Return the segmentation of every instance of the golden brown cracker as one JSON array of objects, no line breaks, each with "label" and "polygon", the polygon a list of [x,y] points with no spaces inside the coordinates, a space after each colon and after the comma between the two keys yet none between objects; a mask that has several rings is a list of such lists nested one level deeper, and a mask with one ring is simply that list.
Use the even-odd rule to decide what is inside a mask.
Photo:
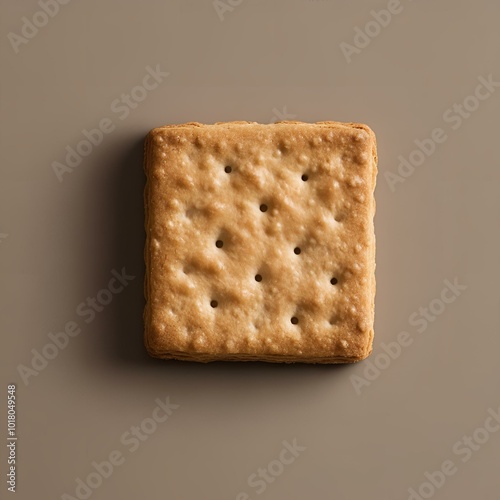
[{"label": "golden brown cracker", "polygon": [[145,342],[148,352],[155,357],[200,361],[229,360],[257,360],[279,362],[341,363],[362,360],[372,351],[375,284],[374,192],[377,168],[376,141],[370,128],[363,124],[328,122],[309,123],[281,122],[267,125],[248,122],[229,122],[210,125],[192,123],[155,128],[147,136],[145,148],[145,168],[147,179],[145,194],[146,217]]}]

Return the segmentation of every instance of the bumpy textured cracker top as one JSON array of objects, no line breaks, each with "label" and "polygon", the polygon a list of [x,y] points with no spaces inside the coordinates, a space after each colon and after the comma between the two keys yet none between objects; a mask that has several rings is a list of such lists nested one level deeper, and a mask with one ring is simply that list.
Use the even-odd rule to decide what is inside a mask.
[{"label": "bumpy textured cracker top", "polygon": [[377,168],[375,136],[369,127],[361,124],[330,122],[307,123],[283,122],[268,125],[246,122],[231,122],[206,125],[194,123],[156,128],[147,135],[145,150],[145,168],[147,179],[145,195],[146,217],[145,344],[151,356],[199,361],[232,360],[333,363],[359,361],[372,352],[375,282],[374,192]]}]

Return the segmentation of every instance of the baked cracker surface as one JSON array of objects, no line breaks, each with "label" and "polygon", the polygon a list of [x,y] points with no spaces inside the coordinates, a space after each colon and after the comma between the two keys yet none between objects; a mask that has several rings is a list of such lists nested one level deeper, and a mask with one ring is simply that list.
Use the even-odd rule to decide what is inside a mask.
[{"label": "baked cracker surface", "polygon": [[155,128],[147,135],[145,146],[146,275],[145,280],[145,346],[152,356],[205,362],[220,360],[254,360],[278,362],[339,363],[359,361],[369,355],[372,349],[374,314],[375,276],[374,193],[377,169],[376,141],[372,130],[364,124],[331,122],[279,122],[272,124],[229,122],[209,125],[191,123]]}]

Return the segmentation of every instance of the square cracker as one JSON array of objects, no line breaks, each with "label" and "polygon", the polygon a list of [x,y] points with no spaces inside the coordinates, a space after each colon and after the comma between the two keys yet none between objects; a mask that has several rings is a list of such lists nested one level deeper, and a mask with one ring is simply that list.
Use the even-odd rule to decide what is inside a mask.
[{"label": "square cracker", "polygon": [[156,128],[148,134],[145,145],[146,274],[145,345],[151,356],[204,362],[219,360],[256,360],[278,362],[341,363],[363,360],[372,351],[375,285],[374,191],[377,171],[376,140],[371,128],[363,124],[331,122],[305,123],[287,121],[267,125],[248,122],[234,122],[206,125],[191,123]]}]

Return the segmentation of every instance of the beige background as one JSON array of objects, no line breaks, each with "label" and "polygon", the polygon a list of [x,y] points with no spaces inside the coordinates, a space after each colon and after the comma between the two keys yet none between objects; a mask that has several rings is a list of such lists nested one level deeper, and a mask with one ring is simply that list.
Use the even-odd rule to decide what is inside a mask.
[{"label": "beige background", "polygon": [[[24,16],[31,20],[40,8],[36,1],[2,1],[0,231],[1,300],[1,496],[6,498],[6,384],[18,384],[18,499],[60,499],[65,493],[75,497],[76,478],[84,479],[115,449],[126,459],[92,494],[91,499],[233,499],[238,498],[299,499],[404,499],[446,460],[452,460],[458,469],[432,497],[445,500],[498,500],[500,433],[491,433],[466,464],[453,450],[456,442],[475,432],[500,405],[498,352],[500,348],[500,273],[498,128],[500,93],[499,87],[454,131],[442,114],[474,93],[480,75],[500,82],[500,5],[494,0],[400,1],[404,9],[348,63],[339,45],[353,42],[356,26],[362,28],[373,18],[369,11],[387,8],[387,1],[232,0],[221,21],[211,0],[146,1],[118,0],[68,2],[16,55],[7,34],[20,34]],[[247,120],[265,122],[283,117],[305,120],[365,121],[375,130],[379,144],[376,229],[378,246],[375,350],[369,361],[384,364],[383,347],[406,330],[414,342],[357,393],[352,381],[364,376],[369,362],[343,367],[251,364],[195,364],[157,361],[147,357],[142,344],[143,275],[142,140],[149,129],[169,122]],[[50,165],[64,160],[66,146],[75,147],[82,138],[81,130],[93,128],[108,116],[117,127],[60,183]],[[407,159],[416,144],[439,126],[448,139],[392,192],[384,174],[397,171],[399,154]],[[82,329],[46,368],[23,384],[17,367],[31,365],[32,349],[41,350],[68,321],[76,321]],[[113,269],[123,268],[137,277],[88,325],[74,309],[107,285]],[[153,414],[155,399],[168,397],[180,407],[133,453],[121,443],[121,435]],[[146,65],[171,73],[122,121],[109,105],[144,79]],[[283,440],[294,441],[306,448],[260,495],[247,479],[280,455]],[[440,296],[445,281],[456,279],[468,288],[434,320],[411,324],[411,316]]]}]

